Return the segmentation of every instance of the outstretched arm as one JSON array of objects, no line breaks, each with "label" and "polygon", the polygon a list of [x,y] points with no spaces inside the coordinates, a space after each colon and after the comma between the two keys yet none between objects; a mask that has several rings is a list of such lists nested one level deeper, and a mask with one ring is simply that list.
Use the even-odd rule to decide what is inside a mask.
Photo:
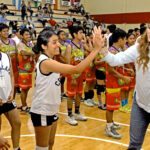
[{"label": "outstretched arm", "polygon": [[107,51],[109,50],[106,50],[102,51],[102,55],[104,56],[104,60],[109,63],[110,66],[119,66],[125,64],[132,63],[130,62],[135,62],[137,57],[138,57],[138,44],[136,44],[132,46],[125,51],[124,52],[120,52],[115,55],[109,52]]}]

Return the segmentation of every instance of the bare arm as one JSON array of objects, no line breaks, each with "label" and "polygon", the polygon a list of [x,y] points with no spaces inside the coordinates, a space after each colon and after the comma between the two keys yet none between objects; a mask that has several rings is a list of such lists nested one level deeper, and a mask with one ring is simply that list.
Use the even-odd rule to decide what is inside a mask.
[{"label": "bare arm", "polygon": [[119,52],[119,53],[115,55],[108,52],[108,50],[106,50],[102,51],[103,56],[105,56],[104,59],[106,61],[112,66],[119,66],[125,64],[127,64],[131,62],[135,62],[137,57],[138,57],[138,44],[137,44],[135,45],[134,45],[129,48],[125,51],[123,52]]},{"label": "bare arm", "polygon": [[[101,32],[100,28],[96,29],[98,28],[94,27],[93,40],[94,46],[94,50],[82,61],[78,64],[79,65],[74,66],[67,64],[62,64],[51,59],[50,60],[46,60],[41,63],[41,71],[46,74],[50,72],[57,72],[67,74],[67,73],[72,74],[79,73],[83,72],[83,71],[90,63],[91,62],[92,62],[97,55],[100,49],[103,47],[104,39],[101,34]],[[68,59],[70,59],[69,56]]]},{"label": "bare arm", "polygon": [[74,74],[83,72],[84,69],[89,65],[91,61],[95,58],[99,51],[99,49],[96,49],[92,51],[89,56],[85,58],[82,62],[75,66],[67,64],[63,64],[51,59],[52,60],[46,60],[41,63],[41,68],[42,72],[46,74],[50,72],[58,72],[66,74]]}]

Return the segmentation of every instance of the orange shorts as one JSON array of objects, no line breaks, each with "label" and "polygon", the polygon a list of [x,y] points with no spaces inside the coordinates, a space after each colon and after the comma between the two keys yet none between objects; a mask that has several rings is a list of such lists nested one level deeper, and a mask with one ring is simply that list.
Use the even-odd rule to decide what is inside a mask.
[{"label": "orange shorts", "polygon": [[95,72],[96,71],[94,66],[94,68],[92,68],[88,66],[86,69],[86,82],[91,82],[96,81],[96,77]]},{"label": "orange shorts", "polygon": [[83,74],[81,74],[77,79],[76,77],[76,82],[77,84],[76,85],[72,85],[71,80],[72,82],[72,79],[70,75],[67,75],[67,95],[71,97],[77,95],[81,95],[82,97],[83,87]]},{"label": "orange shorts", "polygon": [[22,89],[26,89],[24,90],[31,88],[32,86],[32,73],[19,73],[19,87]]},{"label": "orange shorts", "polygon": [[106,96],[107,110],[118,110],[120,107],[121,102],[120,104],[121,97],[120,99],[120,93],[121,89],[119,88],[116,89],[106,88]]}]

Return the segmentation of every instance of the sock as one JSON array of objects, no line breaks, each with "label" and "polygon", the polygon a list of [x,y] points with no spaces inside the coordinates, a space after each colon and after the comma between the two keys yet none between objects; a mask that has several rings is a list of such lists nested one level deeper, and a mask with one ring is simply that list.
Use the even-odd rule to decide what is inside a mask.
[{"label": "sock", "polygon": [[79,106],[76,106],[75,109],[75,113],[77,114],[81,113],[79,111]]},{"label": "sock", "polygon": [[36,149],[34,150],[48,150],[48,147],[41,147],[36,145]]},{"label": "sock", "polygon": [[72,116],[72,108],[68,108],[68,116]]},{"label": "sock", "polygon": [[93,99],[94,97],[94,91],[92,90],[88,91],[90,92],[90,99]]},{"label": "sock", "polygon": [[126,99],[122,99],[124,100],[121,100],[121,105],[123,108],[126,104]]},{"label": "sock", "polygon": [[85,97],[84,100],[90,99],[89,98],[89,92],[84,92]]},{"label": "sock", "polygon": [[18,148],[13,148],[13,150],[20,150],[19,146]]},{"label": "sock", "polygon": [[113,127],[113,122],[109,123],[106,124],[107,128],[111,128],[112,125]]},{"label": "sock", "polygon": [[102,104],[102,100],[103,99],[99,98],[99,105],[102,105],[103,103]]}]

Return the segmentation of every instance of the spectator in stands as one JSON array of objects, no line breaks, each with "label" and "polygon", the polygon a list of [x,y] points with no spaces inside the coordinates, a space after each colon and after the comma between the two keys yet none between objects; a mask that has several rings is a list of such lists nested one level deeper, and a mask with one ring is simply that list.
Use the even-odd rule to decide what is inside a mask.
[{"label": "spectator in stands", "polygon": [[53,18],[52,16],[49,20],[46,21],[51,24],[50,25],[54,30],[54,28],[56,24],[56,22]]},{"label": "spectator in stands", "polygon": [[27,9],[26,5],[24,1],[22,1],[21,8],[21,17],[24,22],[24,18],[26,17],[26,21],[28,19],[27,10]]},{"label": "spectator in stands", "polygon": [[3,12],[0,16],[0,23],[2,23],[7,24],[6,14],[4,13]]},{"label": "spectator in stands", "polygon": [[42,23],[43,27],[45,27],[47,20],[44,19],[44,16],[41,10],[40,13],[38,15],[38,21]]},{"label": "spectator in stands", "polygon": [[43,6],[44,15],[46,16],[48,13],[48,8],[46,3],[44,7]]},{"label": "spectator in stands", "polygon": [[27,30],[28,28],[31,34],[31,38],[34,32],[35,38],[36,36],[36,31],[34,25],[30,23],[30,22],[29,20],[26,26]]},{"label": "spectator in stands", "polygon": [[53,12],[51,4],[48,5],[48,11],[50,19],[51,18],[53,18]]},{"label": "spectator in stands", "polygon": [[73,22],[72,13],[70,13],[70,14],[67,18],[67,24],[69,28],[71,26]]},{"label": "spectator in stands", "polygon": [[42,11],[42,5],[41,2],[37,9],[38,13]]},{"label": "spectator in stands", "polygon": [[22,25],[20,27],[21,30],[26,28],[27,22],[25,20]]},{"label": "spectator in stands", "polygon": [[33,10],[31,9],[31,5],[29,0],[28,2],[27,9],[30,13],[30,16],[34,15],[33,14]]},{"label": "spectator in stands", "polygon": [[14,13],[9,11],[9,10],[6,4],[2,3],[1,4],[1,10],[3,11],[7,14],[15,15],[14,14]]}]

